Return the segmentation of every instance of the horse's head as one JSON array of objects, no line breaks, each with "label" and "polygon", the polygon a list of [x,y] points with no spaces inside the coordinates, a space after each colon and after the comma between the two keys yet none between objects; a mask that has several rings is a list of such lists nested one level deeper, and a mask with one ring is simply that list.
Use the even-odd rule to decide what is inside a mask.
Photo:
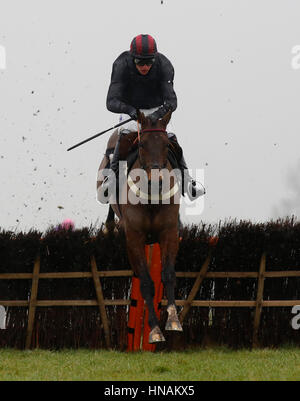
[{"label": "horse's head", "polygon": [[151,170],[160,170],[167,167],[168,153],[168,146],[169,142],[166,130],[166,128],[170,120],[172,112],[170,111],[162,118],[154,122],[152,122],[150,118],[146,117],[142,112],[138,111],[138,120],[141,125],[141,131],[139,143],[139,159],[142,167],[147,173],[149,180],[151,179]]}]

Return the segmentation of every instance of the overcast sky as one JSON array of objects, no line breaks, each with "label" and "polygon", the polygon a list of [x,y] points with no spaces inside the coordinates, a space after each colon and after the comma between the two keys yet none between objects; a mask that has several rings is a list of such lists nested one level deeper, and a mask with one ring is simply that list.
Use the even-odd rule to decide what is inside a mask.
[{"label": "overcast sky", "polygon": [[113,60],[123,51],[127,50],[133,37],[141,33],[150,33],[157,41],[158,49],[170,59],[175,69],[175,88],[178,98],[178,108],[173,115],[170,127],[177,135],[190,169],[204,169],[206,191],[204,212],[199,216],[182,216],[183,222],[216,222],[220,219],[233,218],[263,221],[287,214],[300,214],[300,163],[299,150],[300,70],[296,62],[297,48],[300,44],[300,0],[163,0],[113,0],[106,1],[92,0],[0,0],[0,175],[0,227],[7,229],[44,229],[66,218],[73,218],[78,228],[105,219],[107,208],[95,201],[96,174],[109,134],[70,152],[65,151],[68,147],[113,125],[118,116],[107,111],[105,104]]}]

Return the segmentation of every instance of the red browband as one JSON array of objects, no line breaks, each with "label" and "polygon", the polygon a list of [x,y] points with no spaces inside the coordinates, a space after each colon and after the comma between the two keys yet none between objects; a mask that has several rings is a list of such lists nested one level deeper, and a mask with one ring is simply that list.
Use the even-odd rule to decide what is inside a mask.
[{"label": "red browband", "polygon": [[150,129],[152,128],[141,130],[141,133],[139,129],[139,124],[137,127],[138,127],[138,132],[137,130],[138,135],[136,139],[134,141],[134,145],[137,141],[140,142],[140,132],[142,135],[142,133],[149,132],[156,132],[167,133],[167,131],[162,129],[157,129],[159,128],[155,129],[156,128]]}]

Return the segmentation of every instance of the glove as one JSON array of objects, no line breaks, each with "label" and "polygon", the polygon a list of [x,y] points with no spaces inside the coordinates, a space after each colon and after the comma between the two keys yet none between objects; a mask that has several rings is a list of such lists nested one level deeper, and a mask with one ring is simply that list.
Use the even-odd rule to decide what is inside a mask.
[{"label": "glove", "polygon": [[128,114],[129,114],[129,116],[135,120],[139,119],[138,118],[137,114],[137,110],[136,109],[132,109]]},{"label": "glove", "polygon": [[169,108],[169,107],[165,105],[165,106],[160,107],[160,108],[148,116],[152,123],[154,123],[159,119],[161,118],[168,112]]},{"label": "glove", "polygon": [[160,118],[157,112],[157,111],[153,113],[148,116],[148,117],[153,124]]}]

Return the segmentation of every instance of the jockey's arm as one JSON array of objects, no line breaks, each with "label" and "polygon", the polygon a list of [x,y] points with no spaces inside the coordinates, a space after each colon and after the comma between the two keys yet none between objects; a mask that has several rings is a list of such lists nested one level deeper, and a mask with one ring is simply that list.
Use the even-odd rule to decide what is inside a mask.
[{"label": "jockey's arm", "polygon": [[163,105],[155,112],[153,114],[154,119],[157,118],[161,118],[170,110],[173,112],[177,109],[177,97],[173,87],[174,75],[174,69],[171,63],[165,56],[161,55],[161,81],[160,85],[162,94],[164,101]]},{"label": "jockey's arm", "polygon": [[136,111],[134,107],[125,103],[122,99],[125,90],[126,82],[126,62],[120,57],[114,62],[111,77],[111,81],[108,92],[107,96],[106,105],[108,110],[115,113],[124,114],[130,114]]},{"label": "jockey's arm", "polygon": [[165,58],[165,60],[163,64],[162,73],[161,88],[164,100],[164,105],[168,105],[168,110],[175,111],[177,107],[177,98],[176,94],[174,90],[174,69],[171,63],[168,59]]}]

